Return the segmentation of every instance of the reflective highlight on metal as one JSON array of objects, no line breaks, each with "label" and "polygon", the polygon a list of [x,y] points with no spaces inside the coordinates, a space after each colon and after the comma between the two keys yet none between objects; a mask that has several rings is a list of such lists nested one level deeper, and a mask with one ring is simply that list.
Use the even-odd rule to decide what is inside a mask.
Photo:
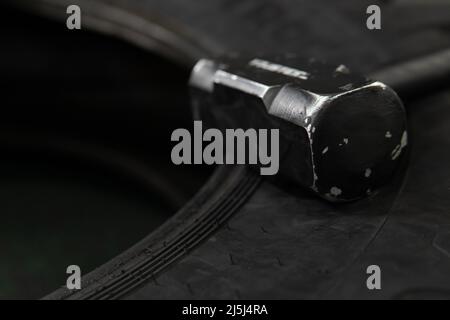
[{"label": "reflective highlight on metal", "polygon": [[408,144],[405,112],[402,102],[394,91],[383,83],[352,73],[344,65],[334,66],[313,60],[305,61],[294,58],[277,57],[272,59],[225,59],[219,62],[211,60],[200,60],[193,70],[190,82],[192,89],[192,103],[196,120],[203,120],[208,126],[222,129],[231,128],[280,129],[280,153],[282,157],[280,165],[280,178],[291,180],[332,202],[351,201],[368,195],[390,180],[398,166]]}]

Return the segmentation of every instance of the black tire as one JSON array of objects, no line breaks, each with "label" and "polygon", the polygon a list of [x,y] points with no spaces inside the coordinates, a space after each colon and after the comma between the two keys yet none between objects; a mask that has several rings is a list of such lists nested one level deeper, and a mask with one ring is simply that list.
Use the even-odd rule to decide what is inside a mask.
[{"label": "black tire", "polygon": [[[61,289],[49,295],[48,299],[105,299],[109,298],[142,299],[178,298],[182,299],[263,298],[450,298],[450,217],[449,213],[450,147],[448,120],[450,116],[450,96],[445,92],[408,102],[413,144],[409,170],[406,175],[400,174],[391,185],[368,199],[347,205],[333,206],[313,197],[307,193],[284,183],[276,185],[263,181],[243,167],[220,167],[209,182],[188,205],[157,231],[126,252],[85,277],[82,291],[74,292]],[[127,1],[79,0],[85,26],[113,35],[168,56],[189,68],[200,57],[237,52],[273,54],[290,52],[344,63],[361,72],[370,73],[386,65],[449,47],[450,10],[448,5],[406,4],[393,1],[381,5],[383,12],[383,31],[370,32],[365,27],[365,11],[369,3],[358,0],[339,2],[317,1],[246,1],[224,0],[189,3],[185,1],[167,0]],[[61,0],[15,0],[14,4],[61,19],[65,19],[65,7],[73,2]],[[366,289],[366,267],[372,264],[381,265],[383,272],[383,291],[371,292]]]}]

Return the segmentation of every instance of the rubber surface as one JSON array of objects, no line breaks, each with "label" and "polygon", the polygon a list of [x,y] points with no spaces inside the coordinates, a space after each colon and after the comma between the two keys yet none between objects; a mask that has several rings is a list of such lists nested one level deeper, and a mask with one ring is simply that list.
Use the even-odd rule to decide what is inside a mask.
[{"label": "rubber surface", "polygon": [[[85,278],[84,290],[73,294],[62,289],[47,298],[99,299],[106,298],[150,299],[161,298],[383,298],[450,298],[450,215],[449,211],[450,149],[448,120],[450,116],[450,95],[445,92],[408,102],[412,147],[409,171],[405,179],[400,176],[388,187],[369,199],[345,206],[331,206],[289,185],[264,182],[257,188],[259,179],[241,168],[221,168],[208,184],[189,205],[158,231],[124,254]],[[236,52],[295,53],[344,63],[362,72],[369,73],[389,64],[449,47],[450,4],[443,3],[392,1],[380,4],[383,11],[383,31],[370,32],[365,27],[365,8],[374,1],[347,0],[344,4],[333,1],[197,1],[193,3],[171,0],[149,1],[108,1],[107,7],[120,14],[108,15],[108,23],[102,23],[104,16],[85,1],[79,1],[80,5],[86,4],[85,16],[91,16],[92,28],[126,38],[142,46],[165,53],[170,51],[174,59],[187,65],[201,55]],[[383,291],[371,292],[366,289],[366,267],[372,264],[380,265],[383,273]],[[65,13],[62,9],[69,1],[21,1],[40,11],[63,18]],[[165,32],[157,32],[141,21],[154,21],[155,16]],[[143,23],[132,24],[133,16]],[[177,52],[185,50],[185,57]]]}]

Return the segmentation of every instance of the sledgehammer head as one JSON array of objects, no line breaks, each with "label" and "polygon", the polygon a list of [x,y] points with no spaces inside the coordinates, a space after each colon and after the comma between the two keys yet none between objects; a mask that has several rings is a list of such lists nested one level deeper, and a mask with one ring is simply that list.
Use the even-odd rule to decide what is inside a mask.
[{"label": "sledgehammer head", "polygon": [[193,70],[190,83],[192,88],[194,116],[212,127],[231,128],[280,129],[280,170],[279,174],[316,193],[329,201],[349,201],[364,197],[388,181],[393,175],[408,144],[405,112],[401,101],[394,91],[384,84],[352,73],[344,66],[330,66],[320,62],[311,61],[305,62],[290,58],[279,58],[270,60],[261,59],[212,61],[200,60]]}]

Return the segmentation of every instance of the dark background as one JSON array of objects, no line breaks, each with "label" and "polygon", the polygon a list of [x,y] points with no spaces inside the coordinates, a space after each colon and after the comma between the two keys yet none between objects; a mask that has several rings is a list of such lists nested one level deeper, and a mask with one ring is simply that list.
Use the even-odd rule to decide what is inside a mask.
[{"label": "dark background", "polygon": [[[77,263],[85,274],[123,251],[141,239],[169,217],[195,193],[210,171],[192,167],[179,168],[170,164],[170,134],[175,128],[192,126],[186,82],[190,72],[158,57],[113,39],[84,31],[70,32],[64,24],[46,20],[0,5],[0,37],[1,41],[0,64],[0,217],[0,298],[39,298],[65,284],[67,266]],[[108,161],[117,157],[125,159],[119,164]]]}]

